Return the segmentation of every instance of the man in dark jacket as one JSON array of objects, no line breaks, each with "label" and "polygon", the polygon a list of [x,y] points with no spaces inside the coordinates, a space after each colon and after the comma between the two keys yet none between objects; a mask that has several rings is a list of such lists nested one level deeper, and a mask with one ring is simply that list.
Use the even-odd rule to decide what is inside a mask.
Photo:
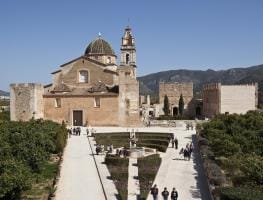
[{"label": "man in dark jacket", "polygon": [[168,192],[166,187],[165,187],[162,193],[163,200],[168,200],[169,194],[169,192]]},{"label": "man in dark jacket", "polygon": [[171,200],[177,200],[178,196],[178,193],[174,187],[171,193]]},{"label": "man in dark jacket", "polygon": [[154,187],[151,188],[151,195],[153,196],[153,200],[158,200],[158,189],[156,184],[155,183]]}]

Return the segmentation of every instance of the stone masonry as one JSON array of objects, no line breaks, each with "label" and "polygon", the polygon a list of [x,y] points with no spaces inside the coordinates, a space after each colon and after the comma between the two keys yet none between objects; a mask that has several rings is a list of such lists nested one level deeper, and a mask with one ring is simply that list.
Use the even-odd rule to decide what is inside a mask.
[{"label": "stone masonry", "polygon": [[208,84],[203,87],[203,112],[204,116],[210,118],[217,114],[222,113],[234,114],[232,113],[240,114],[244,114],[250,110],[254,110],[257,108],[258,100],[258,84],[236,85],[221,85],[221,83],[217,83],[215,84]]},{"label": "stone masonry", "polygon": [[186,83],[177,83],[179,82],[172,83],[168,83],[160,82],[159,85],[159,101],[163,108],[165,94],[168,97],[170,105],[170,110],[172,115],[178,115],[178,111],[180,95],[182,94],[183,96],[185,108],[185,114],[188,115],[193,115],[192,103],[193,99],[193,84],[192,82]]}]

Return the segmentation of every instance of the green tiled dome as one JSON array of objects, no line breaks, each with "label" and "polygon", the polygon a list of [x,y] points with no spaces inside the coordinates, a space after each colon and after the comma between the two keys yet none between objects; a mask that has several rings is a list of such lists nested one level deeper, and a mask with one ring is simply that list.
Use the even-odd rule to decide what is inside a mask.
[{"label": "green tiled dome", "polygon": [[115,57],[115,53],[114,51],[108,42],[104,40],[100,37],[98,37],[98,38],[92,41],[88,46],[85,51],[85,55],[99,55],[97,54],[102,55],[114,55]]}]

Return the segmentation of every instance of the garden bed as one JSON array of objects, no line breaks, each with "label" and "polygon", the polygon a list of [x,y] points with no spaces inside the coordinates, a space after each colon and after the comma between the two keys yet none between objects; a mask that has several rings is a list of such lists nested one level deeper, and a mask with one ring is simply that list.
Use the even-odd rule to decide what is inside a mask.
[{"label": "garden bed", "polygon": [[153,184],[156,175],[159,169],[161,163],[161,159],[158,153],[150,156],[138,159],[138,172],[140,187],[140,199],[142,200],[146,200],[150,189],[152,186],[152,182]]}]

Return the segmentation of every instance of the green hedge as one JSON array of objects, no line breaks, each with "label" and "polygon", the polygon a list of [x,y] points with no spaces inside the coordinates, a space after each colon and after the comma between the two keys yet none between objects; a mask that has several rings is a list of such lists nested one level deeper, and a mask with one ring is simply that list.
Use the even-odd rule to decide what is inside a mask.
[{"label": "green hedge", "polygon": [[263,188],[258,188],[240,187],[224,187],[226,188],[221,188],[220,193],[221,200],[262,200],[263,198]]},{"label": "green hedge", "polygon": [[158,153],[150,156],[141,158],[138,159],[138,172],[140,187],[140,199],[143,200],[147,199],[147,196],[152,185],[154,181],[156,175],[159,169],[161,163],[161,159]]},{"label": "green hedge", "polygon": [[119,193],[119,197],[117,197],[121,200],[125,200],[127,199],[128,189],[127,191],[128,185],[128,173],[129,159],[127,158],[122,158],[115,156],[111,156],[107,155],[105,158],[105,162],[109,171],[111,175],[112,180],[113,180],[116,187]]},{"label": "green hedge", "polygon": [[113,148],[117,148],[125,146],[129,147],[129,133],[96,133],[95,135],[95,139],[98,145],[99,144],[103,144],[106,148],[106,146],[111,144],[115,147]]}]

